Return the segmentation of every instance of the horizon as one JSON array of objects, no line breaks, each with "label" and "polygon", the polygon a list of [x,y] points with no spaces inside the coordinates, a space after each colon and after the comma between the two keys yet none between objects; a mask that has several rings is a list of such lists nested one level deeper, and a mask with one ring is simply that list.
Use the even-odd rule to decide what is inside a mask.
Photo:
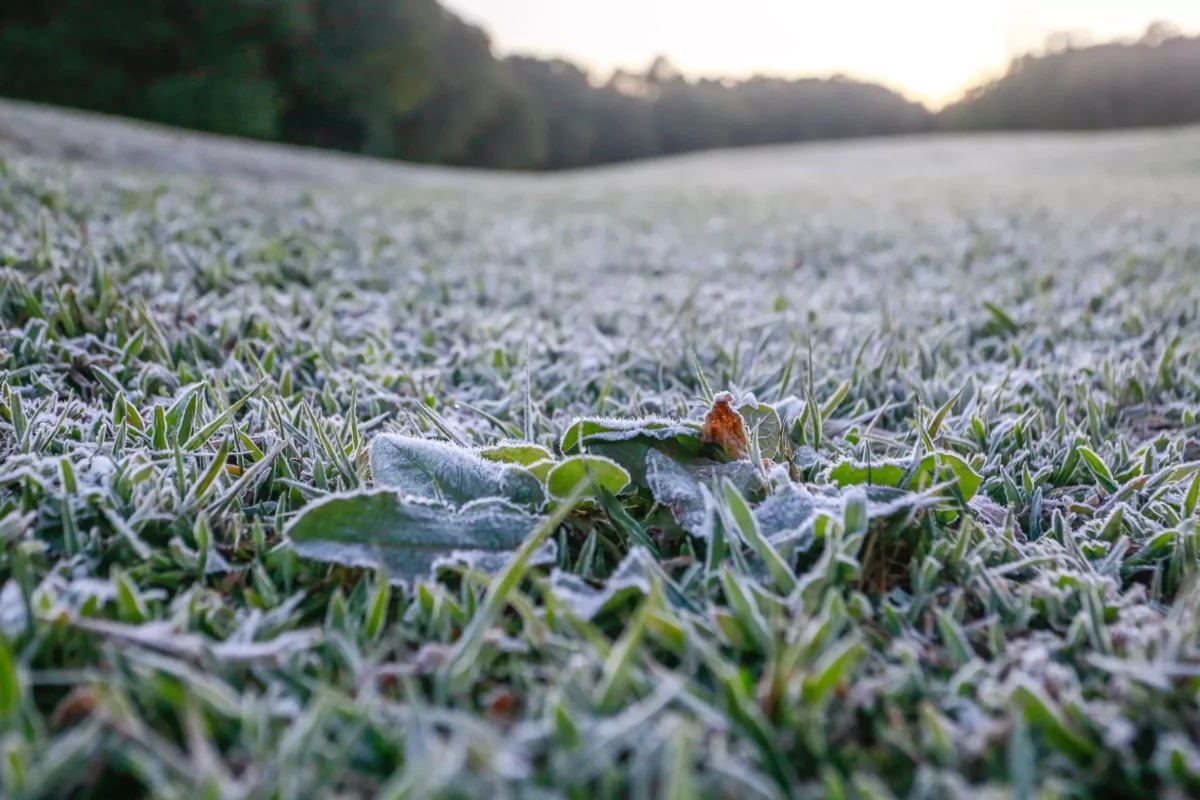
[{"label": "horizon", "polygon": [[518,54],[570,60],[594,74],[605,75],[617,69],[642,71],[660,54],[688,77],[746,78],[758,74],[792,78],[840,75],[880,84],[936,110],[960,97],[967,89],[1001,75],[1013,57],[1042,50],[1047,37],[1066,31],[1095,42],[1138,37],[1152,22],[1170,22],[1186,32],[1200,31],[1200,4],[1190,0],[1043,0],[1037,3],[985,0],[969,8],[953,0],[918,0],[900,7],[873,0],[849,0],[834,7],[782,0],[744,0],[737,10],[714,0],[608,0],[602,4],[571,0],[445,0],[444,6],[487,32],[498,55]]}]

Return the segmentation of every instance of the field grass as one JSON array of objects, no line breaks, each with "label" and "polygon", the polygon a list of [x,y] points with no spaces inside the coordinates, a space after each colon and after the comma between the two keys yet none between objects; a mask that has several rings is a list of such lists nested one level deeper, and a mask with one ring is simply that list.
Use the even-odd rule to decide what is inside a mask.
[{"label": "field grass", "polygon": [[1200,318],[1200,131],[873,141],[702,155],[556,177],[478,176],[179,137],[148,128],[5,104],[0,111],[0,468],[0,795],[13,798],[652,797],[1188,797],[1200,793]]}]

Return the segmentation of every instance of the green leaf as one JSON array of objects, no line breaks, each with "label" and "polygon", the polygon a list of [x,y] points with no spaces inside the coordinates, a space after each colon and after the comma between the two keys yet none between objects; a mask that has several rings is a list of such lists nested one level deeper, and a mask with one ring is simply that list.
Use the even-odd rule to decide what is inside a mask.
[{"label": "green leaf", "polygon": [[975,497],[984,479],[959,455],[950,451],[940,450],[935,453],[925,455],[915,467],[912,459],[879,461],[868,464],[846,460],[830,469],[829,480],[839,486],[868,485],[906,488],[906,483],[918,485],[932,474],[936,464],[943,466],[956,478],[965,501]]},{"label": "green leaf", "polygon": [[712,405],[714,394],[705,376],[697,354],[693,349],[692,354],[693,365],[699,383],[701,387],[702,396],[706,403]]},{"label": "green leaf", "polygon": [[1041,730],[1049,744],[1078,763],[1083,763],[1096,752],[1096,745],[1083,734],[1075,730],[1067,721],[1064,713],[1050,696],[1040,687],[1036,686],[1027,678],[1021,678],[1013,690],[1011,697],[1013,702],[1023,709],[1026,718],[1032,726]]},{"label": "green leaf", "polygon": [[1100,457],[1092,450],[1085,446],[1079,446],[1078,451],[1088,468],[1100,484],[1110,493],[1114,493],[1119,490],[1119,486],[1108,467]]},{"label": "green leaf", "polygon": [[553,454],[545,447],[527,442],[513,441],[505,441],[478,450],[479,455],[486,460],[528,467],[543,460],[553,460]]},{"label": "green leaf", "polygon": [[768,623],[756,605],[749,587],[742,578],[726,566],[720,570],[719,579],[730,610],[747,640],[758,653],[766,654],[770,652],[773,640]]},{"label": "green leaf", "polygon": [[551,468],[545,483],[551,496],[558,499],[568,496],[581,484],[591,486],[590,495],[598,495],[598,489],[603,489],[615,495],[621,492],[630,482],[630,474],[613,460],[600,456],[573,456]]},{"label": "green leaf", "polygon": [[618,710],[631,682],[634,665],[639,658],[639,647],[651,615],[662,603],[657,583],[651,581],[651,589],[611,650],[603,666],[596,705],[602,713],[612,713]]},{"label": "green leaf", "polygon": [[534,463],[526,467],[530,473],[534,475],[543,485],[547,482],[550,471],[559,463],[552,459],[546,459]]},{"label": "green leaf", "polygon": [[16,712],[20,705],[21,691],[21,685],[17,667],[17,663],[8,641],[4,634],[0,632],[0,720],[6,720]]},{"label": "green leaf", "polygon": [[[308,507],[286,527],[285,535],[294,550],[303,558],[321,562],[386,571],[392,585],[411,586],[414,582],[434,578],[438,567],[459,560],[480,571],[493,572],[503,567],[509,556],[545,518],[530,514],[501,501],[481,501],[457,509],[437,502],[406,497],[392,490],[376,490],[329,496]],[[538,564],[553,561],[555,548],[550,547],[536,555]]]},{"label": "green leaf", "polygon": [[847,537],[855,535],[865,535],[868,530],[870,518],[868,496],[862,488],[856,487],[847,492],[844,499],[843,520],[844,533]]},{"label": "green leaf", "polygon": [[864,464],[847,460],[833,467],[829,474],[829,481],[841,487],[856,485],[876,485],[897,487],[909,471],[910,461],[882,460]]},{"label": "green leaf", "polygon": [[521,467],[486,460],[477,453],[445,442],[388,434],[375,437],[370,448],[371,471],[377,485],[401,491],[406,496],[442,500],[458,505],[485,498],[499,498],[537,510],[545,505],[546,495],[540,479]]},{"label": "green leaf", "polygon": [[577,575],[557,569],[553,570],[550,577],[549,589],[558,601],[564,604],[580,619],[590,621],[605,610],[618,604],[627,597],[637,594],[648,594],[651,589],[651,579],[657,572],[657,565],[652,555],[644,548],[634,546],[600,588],[594,587]]},{"label": "green leaf", "polygon": [[540,519],[538,526],[525,539],[514,554],[507,558],[489,585],[485,602],[476,612],[447,659],[445,670],[452,684],[461,686],[474,669],[487,632],[499,617],[508,603],[509,594],[517,587],[531,566],[545,562],[547,555],[552,562],[555,556],[555,549],[549,537],[564,522],[583,496],[583,486],[578,488],[558,505],[549,517]]},{"label": "green leaf", "polygon": [[926,432],[930,439],[935,439],[940,431],[942,425],[952,409],[962,395],[966,387],[961,388],[936,412],[926,428]]},{"label": "green leaf", "polygon": [[829,420],[840,405],[847,395],[851,387],[851,382],[847,380],[842,382],[834,392],[821,407],[820,413],[823,420]]},{"label": "green leaf", "polygon": [[736,409],[744,421],[748,436],[757,435],[762,457],[776,461],[781,460],[786,453],[783,426],[779,416],[775,409],[765,404],[744,404]]},{"label": "green leaf", "polygon": [[237,401],[232,404],[223,412],[189,438],[183,445],[183,449],[188,452],[195,451],[209,440],[221,426],[225,424],[261,387],[266,379],[264,379]]},{"label": "green leaf", "polygon": [[988,311],[992,318],[993,323],[998,331],[1010,335],[1014,335],[1020,332],[1020,326],[1006,313],[997,306],[990,302],[984,302],[983,306]]},{"label": "green leaf", "polygon": [[709,539],[712,535],[715,509],[709,496],[702,492],[699,481],[681,465],[656,450],[649,450],[646,454],[646,479],[655,501],[670,510],[676,522],[688,533],[698,538]]},{"label": "green leaf", "polygon": [[657,559],[661,554],[658,546],[645,530],[629,513],[613,494],[602,489],[597,496],[600,505],[608,516],[613,525],[620,530],[634,542],[644,547]]},{"label": "green leaf", "polygon": [[382,633],[387,621],[387,611],[391,596],[391,585],[385,576],[380,576],[372,590],[367,606],[367,614],[363,631],[366,638],[371,641],[377,640]]},{"label": "green leaf", "polygon": [[749,505],[733,485],[727,480],[722,482],[723,495],[729,514],[744,540],[765,563],[776,588],[785,595],[790,593],[796,588],[797,579],[787,562],[779,553],[762,535]]},{"label": "green leaf", "polygon": [[[965,501],[970,501],[977,493],[983,481],[982,477],[969,465],[967,461],[957,454],[949,451],[939,450],[936,454],[937,461],[941,464],[948,467],[958,480],[958,485]],[[927,456],[926,461],[932,461],[933,456]]]},{"label": "green leaf", "polygon": [[773,494],[755,508],[753,512],[760,531],[772,544],[780,546],[787,541],[793,549],[797,540],[807,534],[811,542],[813,533],[812,524],[820,511],[835,513],[841,509],[841,503],[837,497],[828,497],[812,494],[804,486],[791,486]]},{"label": "green leaf", "polygon": [[1185,497],[1183,508],[1185,517],[1190,517],[1194,515],[1200,500],[1200,472],[1194,478]]},{"label": "green leaf", "polygon": [[849,680],[852,671],[859,662],[865,658],[869,650],[863,642],[853,637],[840,640],[823,653],[803,681],[803,697],[806,702],[814,705],[822,702],[840,682]]},{"label": "green leaf", "polygon": [[562,453],[569,455],[577,453],[581,448],[597,443],[627,442],[639,439],[662,442],[673,440],[688,447],[694,452],[700,451],[701,424],[688,420],[677,420],[651,416],[639,418],[604,418],[600,417],[578,418],[572,421],[564,435],[561,445]]}]

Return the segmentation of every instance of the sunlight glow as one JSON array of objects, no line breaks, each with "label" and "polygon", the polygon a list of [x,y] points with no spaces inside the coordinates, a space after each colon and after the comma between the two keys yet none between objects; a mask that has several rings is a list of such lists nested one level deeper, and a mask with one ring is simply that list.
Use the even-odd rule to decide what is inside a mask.
[{"label": "sunlight glow", "polygon": [[744,77],[757,72],[789,76],[843,74],[880,82],[935,106],[955,98],[966,87],[1001,72],[1012,55],[1040,49],[1048,33],[1066,30],[1088,33],[1095,39],[1136,36],[1156,19],[1172,22],[1187,30],[1200,29],[1200,1],[1186,0],[909,0],[903,3],[892,0],[676,0],[445,0],[445,5],[490,32],[497,52],[566,57],[603,75],[615,68],[642,69],[661,53],[689,75]]}]

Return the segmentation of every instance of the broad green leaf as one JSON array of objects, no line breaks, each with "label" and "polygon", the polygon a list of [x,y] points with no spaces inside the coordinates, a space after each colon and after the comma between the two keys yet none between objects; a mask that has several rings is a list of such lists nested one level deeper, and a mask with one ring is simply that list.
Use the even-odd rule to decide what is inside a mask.
[{"label": "broad green leaf", "polygon": [[846,536],[866,534],[869,524],[869,504],[868,497],[861,487],[854,487],[845,493],[843,515],[843,528]]},{"label": "broad green leaf", "polygon": [[770,496],[753,510],[761,534],[773,545],[780,546],[784,543],[791,543],[794,549],[796,541],[805,536],[812,537],[812,524],[820,511],[835,513],[841,507],[838,499],[813,494],[801,486],[791,486]]},{"label": "broad green leaf", "polygon": [[699,452],[701,429],[700,423],[688,420],[677,420],[659,417],[623,418],[609,418],[593,417],[574,419],[568,427],[562,441],[561,448],[563,453],[569,455],[577,453],[581,448],[597,443],[627,442],[638,439],[654,441],[674,441],[687,447],[693,452]]},{"label": "broad green leaf", "polygon": [[601,456],[573,456],[554,466],[548,474],[546,481],[547,489],[552,497],[560,499],[571,494],[577,485],[586,484],[592,486],[587,494],[594,495],[601,488],[615,495],[621,492],[630,482],[630,475],[625,469],[611,459]]},{"label": "broad green leaf", "polygon": [[911,476],[911,485],[915,487],[932,475],[936,464],[941,464],[956,478],[965,500],[973,498],[982,484],[982,477],[958,454],[943,449],[924,456],[915,468],[913,459],[893,460],[883,460],[867,464],[847,460],[833,467],[829,475],[830,481],[840,486],[867,485],[897,487],[904,488],[906,476]]},{"label": "broad green leaf", "polygon": [[602,612],[634,594],[649,594],[651,587],[651,578],[657,571],[657,566],[652,555],[644,548],[635,546],[626,556],[600,588],[595,588],[577,575],[556,569],[551,572],[549,588],[557,600],[567,605],[576,616],[586,621],[592,620]]},{"label": "broad green leaf", "polygon": [[646,479],[655,500],[670,510],[676,522],[688,533],[698,538],[709,539],[712,535],[715,509],[709,496],[702,492],[699,481],[681,465],[656,450],[651,449],[646,452]]},{"label": "broad green leaf", "polygon": [[[330,496],[307,507],[287,527],[284,534],[300,557],[317,561],[386,571],[392,585],[411,586],[414,582],[435,578],[437,567],[460,560],[478,571],[493,572],[502,567],[510,555],[545,518],[530,514],[501,501],[480,501],[457,509],[441,503],[404,496],[392,490],[373,490]],[[553,561],[555,548],[549,547],[535,556],[538,564]]]},{"label": "broad green leaf", "polygon": [[726,479],[743,494],[756,499],[765,491],[758,471],[747,460],[718,464],[714,462],[698,462],[684,466],[656,450],[648,449],[646,453],[646,482],[655,500],[670,510],[675,520],[685,531],[698,538],[708,539],[712,532],[712,516],[715,510],[710,497],[706,498],[700,487],[705,484],[714,485]]},{"label": "broad green leaf", "polygon": [[529,465],[525,468],[539,480],[544,485],[547,481],[551,470],[559,463],[551,459],[546,459]]},{"label": "broad green leaf", "polygon": [[864,485],[898,486],[908,472],[911,465],[911,461],[881,460],[866,464],[850,461],[844,461],[832,468],[829,474],[829,480],[839,486]]},{"label": "broad green leaf", "polygon": [[[939,451],[935,454],[939,462],[950,469],[958,480],[958,485],[964,500],[969,501],[976,495],[983,481],[982,477],[958,454],[947,451]],[[932,460],[932,455],[925,460]]]},{"label": "broad green leaf", "polygon": [[554,456],[548,449],[542,446],[526,442],[514,441],[505,441],[479,449],[478,454],[486,460],[505,463],[528,467],[543,460],[553,460]]},{"label": "broad green leaf", "polygon": [[445,442],[388,434],[376,437],[369,452],[372,474],[377,485],[397,490],[407,496],[443,500],[458,505],[485,498],[499,498],[532,509],[541,509],[546,503],[545,490],[536,476],[521,467],[489,461],[472,451]]},{"label": "broad green leaf", "polygon": [[744,421],[746,430],[749,436],[753,437],[756,430],[762,457],[776,461],[781,460],[786,453],[783,426],[777,412],[771,406],[764,404],[752,404],[746,403],[736,409]]}]

